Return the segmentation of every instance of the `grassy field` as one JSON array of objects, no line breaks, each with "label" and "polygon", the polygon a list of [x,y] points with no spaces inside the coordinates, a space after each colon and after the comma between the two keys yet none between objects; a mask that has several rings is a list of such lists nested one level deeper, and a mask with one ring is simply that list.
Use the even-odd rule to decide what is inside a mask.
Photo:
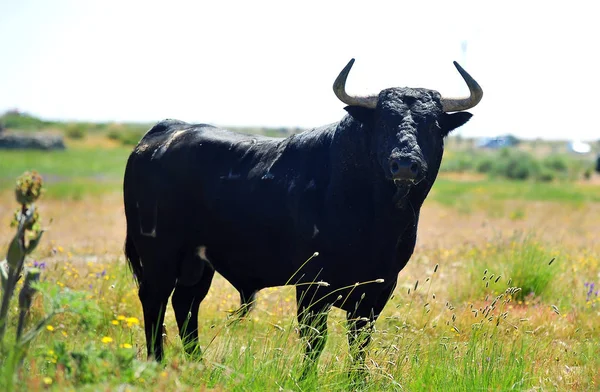
[{"label": "grassy field", "polygon": [[[598,390],[600,381],[600,299],[597,288],[600,283],[600,186],[575,182],[517,182],[474,176],[441,175],[423,209],[417,246],[409,265],[399,274],[397,290],[378,322],[368,358],[369,381],[363,388],[370,391],[473,390]],[[54,308],[68,311],[55,316],[32,343],[16,382],[8,365],[0,370],[0,389],[34,390],[210,390],[218,391],[293,390],[350,390],[347,375],[349,367],[344,314],[334,309],[329,320],[329,339],[318,368],[319,377],[300,382],[297,378],[301,362],[301,346],[296,330],[293,288],[273,288],[260,291],[256,308],[245,320],[231,324],[226,313],[238,306],[237,292],[218,275],[200,311],[200,340],[206,354],[200,363],[184,357],[171,308],[167,311],[165,340],[168,360],[164,366],[145,361],[143,319],[135,285],[121,255],[125,229],[120,188],[128,147],[101,148],[83,145],[62,152],[2,152],[0,163],[0,254],[4,255],[13,230],[8,227],[15,205],[10,188],[16,176],[33,167],[45,175],[47,191],[39,205],[48,232],[28,263],[42,266],[43,294],[36,297],[30,317],[33,324]]]}]

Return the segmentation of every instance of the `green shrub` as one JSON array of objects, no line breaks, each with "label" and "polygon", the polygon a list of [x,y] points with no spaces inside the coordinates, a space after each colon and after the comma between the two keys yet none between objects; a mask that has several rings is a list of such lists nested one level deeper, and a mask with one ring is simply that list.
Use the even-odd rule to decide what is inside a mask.
[{"label": "green shrub", "polygon": [[462,152],[457,154],[449,156],[447,159],[445,159],[440,169],[441,171],[450,172],[457,172],[459,173],[471,171],[475,168],[475,164],[476,158],[472,153],[468,152]]},{"label": "green shrub", "polygon": [[490,173],[494,168],[494,159],[490,157],[486,157],[479,161],[476,168],[477,172],[482,173]]},{"label": "green shrub", "polygon": [[524,180],[530,178],[534,178],[539,171],[540,166],[538,162],[529,154],[518,151],[505,150],[500,155],[498,163],[495,168],[495,174],[505,177],[509,179]]},{"label": "green shrub", "polygon": [[542,161],[543,166],[553,171],[564,173],[568,171],[569,166],[567,160],[564,156],[554,154],[545,157]]},{"label": "green shrub", "polygon": [[107,136],[110,140],[114,140],[116,141],[120,140],[121,136],[121,132],[115,129],[111,129],[107,134]]},{"label": "green shrub", "polygon": [[542,167],[536,178],[536,180],[543,182],[550,182],[554,181],[555,177],[555,173],[551,170],[545,167]]},{"label": "green shrub", "polygon": [[137,131],[126,131],[121,135],[119,139],[122,145],[136,145],[140,140],[143,136],[145,132]]},{"label": "green shrub", "polygon": [[85,138],[86,134],[86,128],[85,124],[79,123],[70,123],[66,126],[65,130],[65,134],[69,139],[80,140]]},{"label": "green shrub", "polygon": [[136,145],[140,140],[143,136],[147,130],[147,128],[142,126],[127,126],[118,124],[114,124],[108,127],[107,137],[111,140],[119,141],[123,145]]}]

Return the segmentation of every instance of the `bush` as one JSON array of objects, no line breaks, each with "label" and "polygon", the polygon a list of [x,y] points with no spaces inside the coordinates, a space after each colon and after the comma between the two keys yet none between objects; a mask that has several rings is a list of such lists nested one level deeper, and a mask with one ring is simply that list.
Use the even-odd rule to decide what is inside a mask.
[{"label": "bush", "polygon": [[71,123],[66,126],[65,133],[66,137],[71,138],[69,139],[79,140],[85,138],[86,134],[86,127],[84,124],[78,123]]},{"label": "bush", "polygon": [[536,177],[540,170],[540,165],[530,154],[514,150],[504,149],[500,153],[495,167],[493,171],[493,174],[510,179],[523,180]]},{"label": "bush", "polygon": [[144,135],[147,129],[140,126],[127,126],[114,124],[109,127],[109,129],[107,133],[107,137],[111,140],[119,141],[122,145],[136,145]]},{"label": "bush", "polygon": [[538,174],[536,180],[543,182],[552,182],[555,178],[555,174],[550,169],[546,168],[542,168]]},{"label": "bush", "polygon": [[440,169],[441,170],[447,172],[456,172],[460,173],[464,172],[471,171],[475,168],[476,164],[476,157],[470,152],[461,152],[457,154],[449,156],[444,161]]},{"label": "bush", "polygon": [[487,157],[479,161],[476,168],[477,172],[482,173],[490,173],[494,168],[494,162],[493,158]]},{"label": "bush", "polygon": [[542,164],[547,168],[553,171],[564,173],[568,172],[568,165],[567,160],[565,157],[558,155],[549,155],[543,159]]}]

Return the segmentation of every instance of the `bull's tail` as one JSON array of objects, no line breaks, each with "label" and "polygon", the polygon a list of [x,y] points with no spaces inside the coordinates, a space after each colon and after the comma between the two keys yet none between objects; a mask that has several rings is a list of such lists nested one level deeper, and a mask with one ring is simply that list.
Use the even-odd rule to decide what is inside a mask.
[{"label": "bull's tail", "polygon": [[141,261],[130,235],[128,234],[126,237],[124,249],[125,254],[128,265],[133,274],[137,284],[139,285],[142,280],[143,274],[143,269]]}]

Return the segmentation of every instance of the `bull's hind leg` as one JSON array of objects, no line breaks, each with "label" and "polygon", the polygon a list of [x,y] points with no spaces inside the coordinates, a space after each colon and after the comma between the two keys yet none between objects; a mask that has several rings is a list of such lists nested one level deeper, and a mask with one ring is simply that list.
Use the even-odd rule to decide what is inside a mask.
[{"label": "bull's hind leg", "polygon": [[147,348],[148,358],[153,358],[158,361],[162,361],[163,353],[162,328],[169,296],[171,293],[175,284],[175,279],[173,275],[173,279],[163,278],[159,281],[151,281],[145,280],[141,282],[139,292],[139,297],[143,307],[145,331]]},{"label": "bull's hind leg", "polygon": [[163,324],[168,300],[175,286],[177,274],[175,262],[179,257],[177,244],[166,241],[160,241],[154,238],[141,237],[136,245],[136,249],[138,250],[143,268],[143,273],[140,282],[138,295],[143,309],[146,340],[148,357],[159,361],[163,360]]},{"label": "bull's hind leg", "polygon": [[178,284],[175,289],[172,299],[172,303],[180,334],[185,351],[190,355],[200,358],[201,352],[198,342],[198,314],[200,304],[206,296],[208,292],[215,272],[211,265],[206,264],[204,267],[202,275],[199,281],[195,285],[187,286]]}]

